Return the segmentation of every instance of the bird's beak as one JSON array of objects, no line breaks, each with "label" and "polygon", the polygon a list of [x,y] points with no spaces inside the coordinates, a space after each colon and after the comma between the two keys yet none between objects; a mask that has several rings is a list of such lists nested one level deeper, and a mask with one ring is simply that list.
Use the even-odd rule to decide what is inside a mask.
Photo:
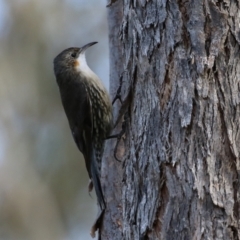
[{"label": "bird's beak", "polygon": [[93,42],[89,43],[85,45],[82,47],[81,48],[81,53],[83,53],[91,46],[97,43],[98,42]]}]

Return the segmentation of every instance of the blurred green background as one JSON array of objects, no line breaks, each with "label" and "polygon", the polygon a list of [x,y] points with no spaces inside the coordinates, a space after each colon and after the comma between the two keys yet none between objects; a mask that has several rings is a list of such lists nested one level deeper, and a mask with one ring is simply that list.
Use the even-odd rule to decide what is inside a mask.
[{"label": "blurred green background", "polygon": [[89,182],[83,159],[72,138],[60,100],[58,89],[53,73],[53,59],[59,52],[68,47],[75,46],[81,46],[92,41],[99,41],[97,45],[88,50],[87,57],[89,65],[100,77],[108,89],[109,66],[108,59],[108,39],[106,9],[106,0],[0,0],[0,240],[7,240],[70,240],[91,239],[89,232],[97,213],[96,201],[94,193],[89,197],[87,186]]}]

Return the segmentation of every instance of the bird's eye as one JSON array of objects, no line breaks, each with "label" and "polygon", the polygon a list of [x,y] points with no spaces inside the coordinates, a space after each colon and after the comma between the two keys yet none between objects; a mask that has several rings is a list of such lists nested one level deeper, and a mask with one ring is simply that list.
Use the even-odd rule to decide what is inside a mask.
[{"label": "bird's eye", "polygon": [[76,58],[76,54],[77,55],[74,51],[71,55],[71,57]]}]

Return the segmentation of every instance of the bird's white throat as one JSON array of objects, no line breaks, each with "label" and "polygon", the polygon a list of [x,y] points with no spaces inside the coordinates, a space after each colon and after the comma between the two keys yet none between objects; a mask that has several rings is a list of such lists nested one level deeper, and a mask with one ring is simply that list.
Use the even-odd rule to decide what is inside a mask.
[{"label": "bird's white throat", "polygon": [[83,54],[80,54],[76,61],[77,61],[77,64],[75,66],[76,70],[80,73],[86,77],[87,77],[88,81],[90,81],[95,87],[96,85],[98,89],[103,89],[101,90],[106,91],[104,86],[98,76],[91,70],[87,64],[86,60],[85,53],[81,53]]},{"label": "bird's white throat", "polygon": [[97,75],[91,70],[87,64],[86,60],[85,53],[81,53],[77,59],[76,62],[77,60],[76,69],[79,73],[80,72],[86,76],[90,76],[89,77],[91,76],[92,77]]}]

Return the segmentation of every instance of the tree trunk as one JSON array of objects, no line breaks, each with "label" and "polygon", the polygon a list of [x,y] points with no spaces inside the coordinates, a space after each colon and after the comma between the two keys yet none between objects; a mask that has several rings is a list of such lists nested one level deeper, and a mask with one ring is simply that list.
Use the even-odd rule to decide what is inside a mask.
[{"label": "tree trunk", "polygon": [[[106,240],[104,239],[118,240],[122,240],[122,226],[121,228],[122,220],[122,164],[114,159],[114,147],[116,143],[116,140],[107,140],[106,144],[105,153],[105,158],[103,158],[102,173],[102,180],[105,198],[107,204],[107,208],[104,215],[103,223],[99,239]],[[110,92],[113,98],[118,89],[119,85],[120,76],[123,70],[123,65],[122,44],[118,36],[119,34],[119,27],[122,21],[122,3],[123,2],[119,1],[110,7],[112,8],[108,9],[109,40],[110,60]],[[116,118],[120,106],[119,101],[114,104],[114,115]],[[122,129],[118,127],[114,130],[117,132]],[[121,149],[123,150],[124,146],[120,145]]]},{"label": "tree trunk", "polygon": [[[128,240],[151,239],[225,239],[240,239],[240,189],[239,178],[240,162],[239,158],[240,134],[239,130],[240,114],[240,67],[239,63],[240,59],[239,45],[240,41],[240,3],[236,0],[227,1],[203,0],[182,1],[178,0],[119,0],[110,7],[109,14],[123,2],[123,16],[121,20],[121,28],[117,22],[115,28],[120,28],[120,36],[124,58],[119,58],[120,64],[112,64],[111,71],[119,72],[124,70],[122,88],[123,108],[127,121],[124,139],[124,154],[121,159],[123,174],[104,168],[104,173],[110,177],[105,180],[105,185],[112,184],[113,176],[119,176],[117,191],[107,192],[107,206],[112,198],[117,200],[118,212],[112,212],[112,207],[108,208],[105,218],[117,214],[118,220],[111,218],[117,228],[113,231],[108,222],[103,226],[102,239],[121,239]],[[109,143],[107,154],[111,160],[108,164],[118,166],[109,149],[113,143]],[[109,46],[111,53],[120,52],[113,44]],[[110,43],[118,40],[117,34],[110,38]],[[116,92],[116,88],[111,88],[113,96]],[[110,81],[116,81],[115,77]]]}]

